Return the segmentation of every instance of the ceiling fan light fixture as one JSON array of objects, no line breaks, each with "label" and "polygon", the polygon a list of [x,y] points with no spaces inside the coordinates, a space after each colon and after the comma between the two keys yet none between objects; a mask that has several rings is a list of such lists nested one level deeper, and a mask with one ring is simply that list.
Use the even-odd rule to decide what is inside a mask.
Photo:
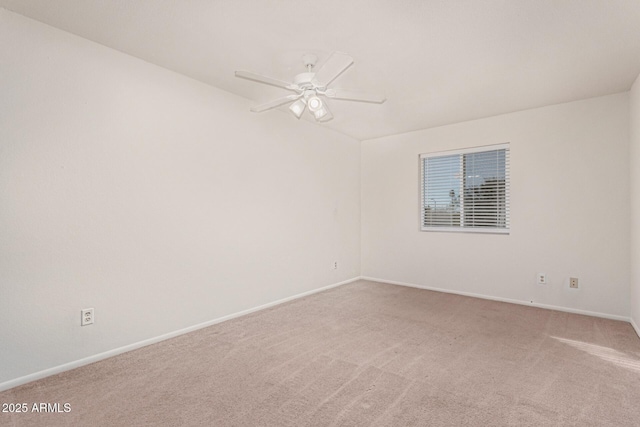
[{"label": "ceiling fan light fixture", "polygon": [[290,105],[289,109],[296,117],[296,118],[300,119],[306,107],[306,103],[304,99],[299,99]]},{"label": "ceiling fan light fixture", "polygon": [[326,121],[333,116],[329,117],[327,116],[331,114],[326,106],[327,105],[321,105],[321,107],[315,111],[313,111],[314,116],[317,121]]},{"label": "ceiling fan light fixture", "polygon": [[307,103],[309,107],[309,110],[315,114],[319,111],[323,109],[323,104],[320,98],[314,95],[315,96],[312,96],[307,99]]}]

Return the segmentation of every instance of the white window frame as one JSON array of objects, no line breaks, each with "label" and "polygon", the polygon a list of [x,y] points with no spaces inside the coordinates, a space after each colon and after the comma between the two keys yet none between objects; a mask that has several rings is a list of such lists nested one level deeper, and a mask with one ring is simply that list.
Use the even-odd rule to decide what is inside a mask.
[{"label": "white window frame", "polygon": [[[420,154],[419,158],[420,178],[419,191],[420,189],[420,202],[419,211],[420,230],[430,232],[452,232],[473,233],[496,234],[510,234],[510,145],[507,141],[507,143],[444,151]],[[436,227],[424,225],[425,198],[424,177],[425,172],[424,167],[424,159],[429,158],[460,155],[461,172],[463,155],[468,154],[497,150],[506,150],[505,157],[505,205],[506,227],[464,227],[464,180],[461,179],[459,192],[460,196],[461,226],[449,227],[440,226]]]}]

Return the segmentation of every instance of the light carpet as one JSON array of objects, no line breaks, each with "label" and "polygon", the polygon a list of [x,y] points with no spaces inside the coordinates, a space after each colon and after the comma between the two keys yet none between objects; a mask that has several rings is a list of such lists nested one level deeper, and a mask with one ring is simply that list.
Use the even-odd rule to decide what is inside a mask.
[{"label": "light carpet", "polygon": [[27,426],[484,426],[527,426],[640,426],[640,341],[629,323],[366,281],[359,281],[229,321],[0,393],[0,403],[49,403],[70,404],[70,413],[0,413],[0,425]]}]

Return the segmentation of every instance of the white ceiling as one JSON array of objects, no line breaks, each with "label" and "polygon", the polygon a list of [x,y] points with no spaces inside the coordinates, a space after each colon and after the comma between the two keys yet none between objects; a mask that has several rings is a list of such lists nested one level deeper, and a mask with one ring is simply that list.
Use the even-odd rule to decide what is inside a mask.
[{"label": "white ceiling", "polygon": [[[385,93],[388,99],[383,105],[330,100],[335,119],[322,125],[361,140],[628,90],[640,72],[640,0],[256,0],[0,0],[0,6],[247,98],[259,104],[290,92],[233,77],[238,68],[288,80],[304,69],[300,56],[308,51],[323,59],[333,50],[349,53],[356,61],[332,86],[346,89]],[[283,114],[276,110],[260,114]]]}]

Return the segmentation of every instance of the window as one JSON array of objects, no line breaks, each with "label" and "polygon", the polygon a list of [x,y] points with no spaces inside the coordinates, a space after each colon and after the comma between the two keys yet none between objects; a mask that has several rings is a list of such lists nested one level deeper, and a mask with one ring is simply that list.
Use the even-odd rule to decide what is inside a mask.
[{"label": "window", "polygon": [[503,233],[509,233],[509,144],[502,144],[461,150],[420,155],[422,176],[421,230],[426,231],[461,231]]}]

